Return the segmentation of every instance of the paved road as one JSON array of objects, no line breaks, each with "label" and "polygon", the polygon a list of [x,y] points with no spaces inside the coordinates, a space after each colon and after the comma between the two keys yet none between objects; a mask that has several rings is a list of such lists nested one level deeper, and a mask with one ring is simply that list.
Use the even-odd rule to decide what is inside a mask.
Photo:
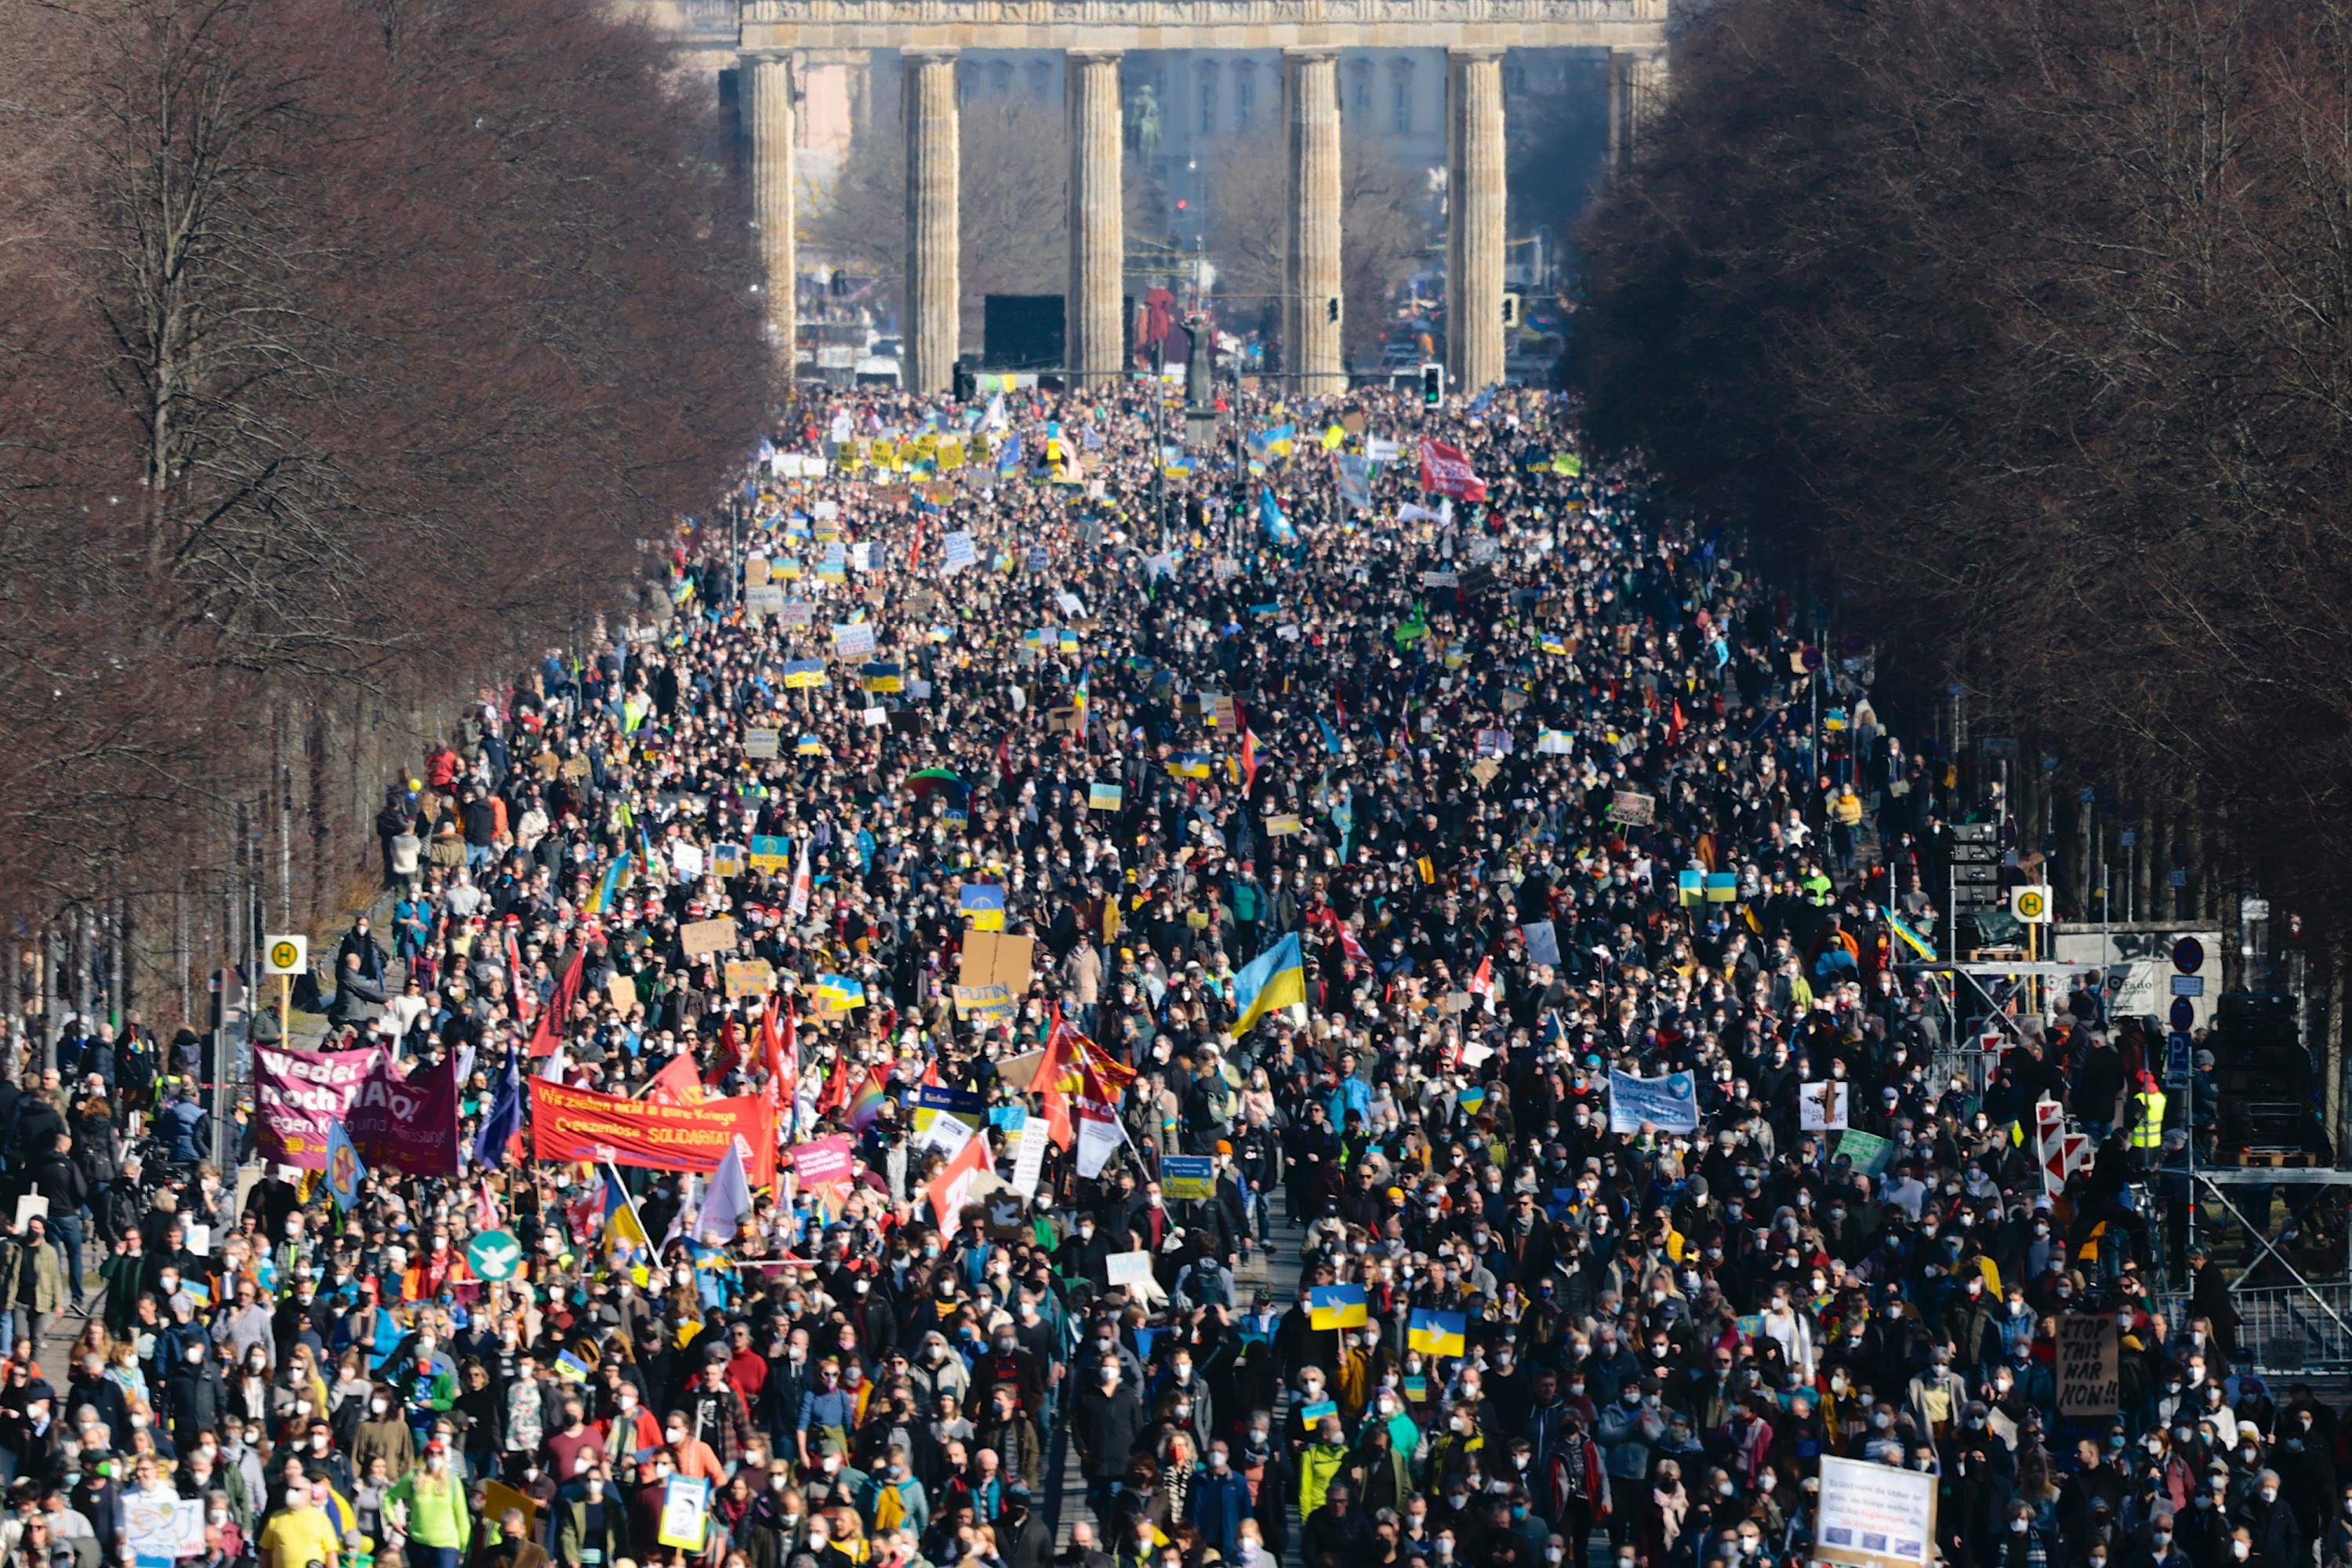
[{"label": "paved road", "polygon": [[[1261,1287],[1271,1291],[1277,1314],[1286,1310],[1295,1299],[1304,1228],[1286,1215],[1286,1199],[1268,1198],[1276,1205],[1269,1247],[1259,1249],[1236,1273],[1237,1308],[1253,1300]],[[1070,1544],[1072,1524],[1082,1518],[1095,1523],[1098,1545],[1104,1534],[1087,1507],[1085,1481],[1076,1453],[1066,1443],[1066,1421],[1052,1446],[1063,1451],[1055,1538],[1057,1552]],[[1289,1393],[1286,1383],[1278,1393],[1275,1413],[1276,1432],[1283,1430]],[[1298,1541],[1298,1520],[1291,1508],[1288,1541]]]}]

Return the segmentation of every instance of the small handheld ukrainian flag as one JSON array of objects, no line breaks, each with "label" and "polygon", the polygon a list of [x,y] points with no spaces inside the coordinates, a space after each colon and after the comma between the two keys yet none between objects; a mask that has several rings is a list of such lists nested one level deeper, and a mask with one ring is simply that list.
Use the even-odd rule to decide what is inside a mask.
[{"label": "small handheld ukrainian flag", "polygon": [[1426,1354],[1461,1357],[1466,1353],[1467,1313],[1416,1309],[1410,1315],[1408,1338],[1409,1349]]},{"label": "small handheld ukrainian flag", "polygon": [[1302,954],[1298,934],[1293,931],[1242,969],[1234,977],[1235,999],[1240,1010],[1232,1032],[1237,1037],[1248,1031],[1264,1015],[1285,1006],[1306,1003]]},{"label": "small handheld ukrainian flag", "polygon": [[838,1012],[850,1010],[865,1005],[866,999],[862,983],[854,978],[835,973],[820,973],[817,978],[815,994],[826,1011]]},{"label": "small handheld ukrainian flag", "polygon": [[1369,1302],[1365,1288],[1360,1285],[1333,1285],[1309,1288],[1310,1325],[1315,1331],[1339,1330],[1362,1326],[1369,1322]]}]

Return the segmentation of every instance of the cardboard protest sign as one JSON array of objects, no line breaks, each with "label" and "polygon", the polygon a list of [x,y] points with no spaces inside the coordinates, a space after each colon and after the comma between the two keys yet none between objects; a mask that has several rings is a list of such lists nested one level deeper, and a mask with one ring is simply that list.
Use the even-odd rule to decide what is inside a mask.
[{"label": "cardboard protest sign", "polygon": [[2059,1412],[2064,1416],[2102,1416],[2116,1414],[2120,1407],[2119,1342],[2116,1321],[2108,1314],[2071,1313],[2060,1317],[2057,1323],[2055,1384]]},{"label": "cardboard protest sign", "polygon": [[737,946],[737,925],[731,917],[720,917],[713,920],[689,923],[680,928],[679,936],[682,952],[688,958],[711,955]]},{"label": "cardboard protest sign", "polygon": [[988,931],[973,931],[967,934],[960,965],[959,984],[968,987],[1001,986],[1013,998],[1025,997],[1029,989],[1034,948],[1034,938]]}]

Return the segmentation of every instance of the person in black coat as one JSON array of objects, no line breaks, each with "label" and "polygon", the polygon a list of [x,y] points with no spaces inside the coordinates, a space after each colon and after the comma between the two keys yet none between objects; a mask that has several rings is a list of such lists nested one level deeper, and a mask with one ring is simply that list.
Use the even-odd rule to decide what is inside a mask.
[{"label": "person in black coat", "polygon": [[1077,1395],[1071,1416],[1071,1432],[1079,1450],[1091,1508],[1098,1520],[1108,1521],[1115,1487],[1126,1477],[1136,1443],[1150,1423],[1136,1392],[1122,1379],[1117,1362],[1103,1362],[1092,1373],[1093,1383]]},{"label": "person in black coat", "polygon": [[174,1442],[184,1449],[194,1447],[199,1432],[217,1429],[227,1406],[226,1389],[216,1361],[200,1339],[191,1339],[182,1347],[165,1379],[165,1410]]},{"label": "person in black coat", "polygon": [[999,1553],[1007,1568],[1045,1568],[1054,1559],[1054,1536],[1032,1510],[1028,1490],[1017,1487],[1006,1490],[996,1528]]}]

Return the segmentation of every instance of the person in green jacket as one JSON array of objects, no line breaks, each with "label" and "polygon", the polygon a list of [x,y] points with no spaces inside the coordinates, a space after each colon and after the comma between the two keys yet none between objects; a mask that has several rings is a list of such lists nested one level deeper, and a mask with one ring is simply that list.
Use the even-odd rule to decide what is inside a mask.
[{"label": "person in green jacket", "polygon": [[1307,1445],[1300,1454],[1297,1505],[1299,1517],[1304,1520],[1324,1505],[1328,1489],[1348,1460],[1348,1450],[1343,1441],[1341,1425],[1336,1414],[1321,1417],[1316,1440]]},{"label": "person in green jacket", "polygon": [[424,1468],[402,1479],[384,1495],[387,1512],[399,1506],[408,1541],[407,1560],[420,1568],[458,1568],[471,1542],[472,1520],[466,1484],[453,1473],[447,1448],[436,1439],[427,1445]]}]

